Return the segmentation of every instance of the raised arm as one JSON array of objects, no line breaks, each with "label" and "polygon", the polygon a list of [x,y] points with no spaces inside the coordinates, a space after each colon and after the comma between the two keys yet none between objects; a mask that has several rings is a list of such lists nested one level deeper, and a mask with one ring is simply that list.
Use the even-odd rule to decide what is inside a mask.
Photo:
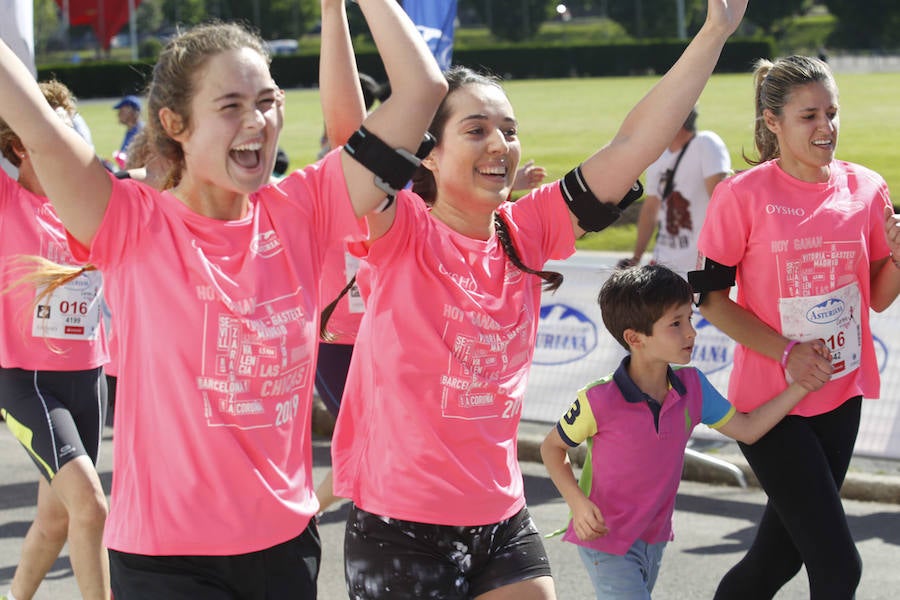
[{"label": "raised arm", "polygon": [[90,243],[100,224],[111,194],[111,184],[105,169],[96,158],[94,151],[77,133],[57,116],[46,101],[32,75],[5,43],[0,40],[0,115],[16,133],[28,152],[38,178],[67,230],[80,242],[86,245]]},{"label": "raised arm", "polygon": [[[417,150],[436,110],[447,89],[447,83],[423,39],[396,0],[359,0],[359,4],[365,16],[385,66],[392,92],[390,98],[365,118],[364,126],[392,148],[402,148],[412,154]],[[372,173],[344,151],[342,159],[349,192],[357,215],[368,215],[385,199],[385,193],[375,185]],[[369,219],[373,237],[377,237],[389,228],[393,220],[396,205],[392,205],[389,209]]]},{"label": "raised arm", "polygon": [[[582,173],[593,194],[602,202],[618,202],[648,166],[659,156],[675,135],[699,97],[717,62],[725,41],[736,29],[743,17],[748,0],[708,0],[708,11],[705,23],[675,64],[637,104],[629,113],[612,140],[583,163]],[[583,233],[576,224],[576,234]]]},{"label": "raised arm", "polygon": [[350,35],[344,0],[321,0],[321,37],[319,86],[321,103],[327,140],[332,148],[345,143],[366,117],[366,110]]}]

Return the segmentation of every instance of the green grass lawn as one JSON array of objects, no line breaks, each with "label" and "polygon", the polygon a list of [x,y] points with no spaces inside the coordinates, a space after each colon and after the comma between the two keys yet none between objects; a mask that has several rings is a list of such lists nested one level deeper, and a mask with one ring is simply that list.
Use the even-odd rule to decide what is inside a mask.
[{"label": "green grass lawn", "polygon": [[[658,77],[632,77],[510,81],[504,85],[519,118],[524,160],[533,159],[547,168],[551,178],[558,178],[610,139],[629,109],[657,81]],[[895,74],[849,74],[836,76],[841,92],[841,131],[837,157],[862,164],[882,173],[896,196],[900,188],[900,112],[895,101],[900,95],[900,78]],[[741,152],[753,153],[753,89],[750,75],[714,75],[700,99],[699,127],[716,131],[730,148],[733,168],[747,168]],[[315,159],[322,127],[318,90],[291,90],[287,92],[286,121],[280,143],[289,155],[292,168],[299,168]],[[117,123],[111,100],[82,102],[81,111],[91,128],[98,154],[108,158],[121,142],[125,129]],[[612,228],[581,241],[579,246],[607,249],[630,249],[633,245],[634,225]]]}]

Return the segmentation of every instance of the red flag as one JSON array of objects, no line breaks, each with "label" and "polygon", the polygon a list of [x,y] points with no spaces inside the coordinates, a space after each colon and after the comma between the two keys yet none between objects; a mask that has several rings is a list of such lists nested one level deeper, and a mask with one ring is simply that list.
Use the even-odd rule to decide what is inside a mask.
[{"label": "red flag", "polygon": [[[69,25],[90,25],[103,49],[109,49],[111,39],[116,35],[123,26],[129,22],[129,0],[68,0],[69,20]],[[57,5],[64,11],[66,0],[56,0]],[[135,10],[142,0],[132,0]]]}]

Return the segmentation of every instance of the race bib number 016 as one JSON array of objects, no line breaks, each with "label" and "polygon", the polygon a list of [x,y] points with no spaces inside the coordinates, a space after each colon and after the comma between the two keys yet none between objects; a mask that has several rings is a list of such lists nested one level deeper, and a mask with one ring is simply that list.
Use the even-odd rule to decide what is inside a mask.
[{"label": "race bib number 016", "polygon": [[[92,340],[97,336],[101,315],[101,302],[100,298],[101,276],[97,271],[83,273],[73,280],[58,288],[48,297],[44,298],[35,308],[32,330],[32,336],[44,338],[74,340]],[[38,289],[39,296],[44,289]]]}]

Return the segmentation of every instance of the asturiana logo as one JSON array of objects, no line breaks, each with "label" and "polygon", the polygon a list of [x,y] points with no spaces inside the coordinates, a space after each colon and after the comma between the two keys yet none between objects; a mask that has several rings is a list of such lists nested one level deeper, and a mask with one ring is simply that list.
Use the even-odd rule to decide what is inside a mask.
[{"label": "asturiana logo", "polygon": [[696,323],[695,328],[697,333],[691,360],[691,364],[701,370],[704,374],[708,375],[726,368],[732,366],[735,342],[715,327],[695,309],[694,318]]},{"label": "asturiana logo", "polygon": [[836,321],[843,313],[845,309],[845,304],[842,300],[834,298],[830,298],[814,306],[807,311],[806,318],[809,322],[817,324],[826,324]]},{"label": "asturiana logo", "polygon": [[541,307],[533,363],[545,365],[555,365],[569,363],[582,359],[594,350],[598,343],[597,325],[592,319],[574,307],[562,304],[549,304]]}]

